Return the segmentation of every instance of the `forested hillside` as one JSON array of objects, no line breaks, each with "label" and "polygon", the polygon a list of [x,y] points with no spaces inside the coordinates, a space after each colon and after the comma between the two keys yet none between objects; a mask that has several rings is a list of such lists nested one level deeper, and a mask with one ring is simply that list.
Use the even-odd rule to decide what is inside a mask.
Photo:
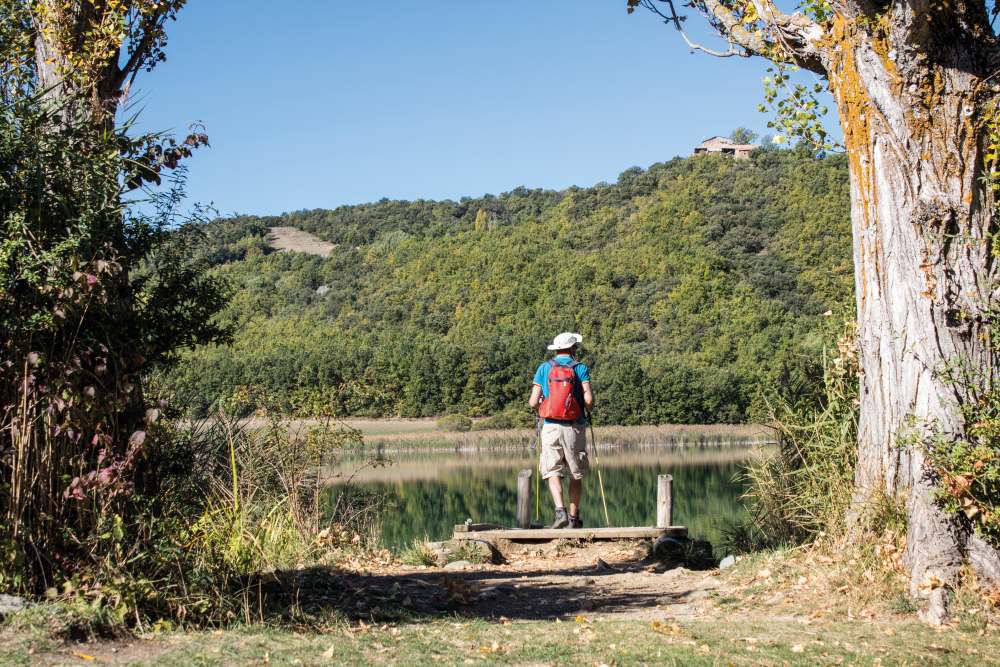
[{"label": "forested hillside", "polygon": [[[817,158],[800,150],[762,150],[747,162],[720,156],[684,158],[623,172],[616,183],[556,191],[519,189],[500,195],[454,201],[388,201],[328,210],[299,211],[272,218],[240,217],[216,221],[205,227],[213,270],[230,282],[234,294],[223,318],[235,333],[231,345],[204,347],[188,353],[164,381],[176,401],[200,411],[249,387],[306,412],[310,401],[332,402],[341,414],[422,416],[454,412],[493,414],[525,399],[533,372],[553,334],[566,329],[583,333],[604,420],[626,423],[739,421],[746,419],[760,387],[809,388],[832,317],[848,312],[852,287],[846,161],[840,156]],[[267,226],[296,226],[338,245],[328,258],[270,251],[265,240]]]}]

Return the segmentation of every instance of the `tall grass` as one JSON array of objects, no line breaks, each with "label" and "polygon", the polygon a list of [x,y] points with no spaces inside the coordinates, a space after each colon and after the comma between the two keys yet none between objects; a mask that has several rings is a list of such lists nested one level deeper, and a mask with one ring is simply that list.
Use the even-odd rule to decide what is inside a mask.
[{"label": "tall grass", "polygon": [[728,531],[727,541],[729,550],[741,552],[802,543],[824,533],[829,534],[840,531],[845,527],[844,519],[852,496],[857,447],[858,399],[858,372],[852,325],[837,342],[838,354],[831,359],[824,353],[822,361],[823,391],[813,399],[794,402],[773,396],[768,399],[771,426],[776,434],[777,448],[752,459],[746,469],[743,480],[749,487],[743,498],[748,508],[748,519]]},{"label": "tall grass", "polygon": [[[308,429],[290,431],[286,422],[276,419],[261,427],[253,428],[224,416],[191,427],[185,437],[214,454],[192,481],[200,490],[198,507],[177,508],[193,519],[187,532],[187,569],[216,575],[225,584],[213,587],[218,595],[245,580],[284,569],[335,562],[343,549],[357,550],[375,546],[377,499],[355,497],[330,511],[321,506],[320,468],[324,460],[356,442],[358,432],[331,422],[321,422]],[[243,605],[240,610],[246,616],[250,610]]]},{"label": "tall grass", "polygon": [[358,432],[329,421],[291,432],[286,422],[273,419],[251,428],[225,415],[195,424],[163,424],[150,437],[160,483],[157,496],[136,496],[141,508],[127,526],[117,517],[103,517],[101,530],[107,542],[96,561],[50,591],[49,597],[74,607],[94,610],[95,623],[142,629],[154,624],[224,625],[236,622],[248,623],[283,617],[286,602],[282,571],[306,566],[331,565],[376,547],[378,506],[370,497],[356,495],[332,512],[322,506],[318,473],[322,462],[355,442]]}]

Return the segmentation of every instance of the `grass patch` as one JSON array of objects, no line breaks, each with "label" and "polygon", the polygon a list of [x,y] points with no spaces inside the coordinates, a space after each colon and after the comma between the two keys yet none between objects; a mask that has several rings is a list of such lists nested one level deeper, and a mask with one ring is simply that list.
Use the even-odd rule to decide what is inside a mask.
[{"label": "grass patch", "polygon": [[[859,623],[837,622],[805,624],[788,621],[729,617],[724,624],[716,621],[602,621],[576,617],[555,621],[495,622],[457,618],[379,625],[343,624],[323,633],[304,634],[281,630],[254,628],[213,633],[165,634],[144,643],[125,664],[187,665],[252,664],[291,665],[349,664],[353,665],[530,664],[565,665],[727,665],[899,664],[954,665],[983,662],[1000,650],[1000,637],[956,630],[929,632],[920,623]],[[69,646],[43,657],[43,662],[67,661],[79,649]],[[0,657],[10,659],[3,664],[27,664],[24,654],[3,646]],[[100,646],[84,649],[99,660],[103,657]]]},{"label": "grass patch", "polygon": [[416,566],[437,566],[437,555],[427,545],[425,540],[415,539],[408,547],[401,551],[398,557],[400,562],[407,565]]},{"label": "grass patch", "polygon": [[902,591],[888,602],[888,609],[893,613],[904,615],[910,615],[917,613],[917,608],[911,598]]},{"label": "grass patch", "polygon": [[456,549],[449,554],[448,558],[448,562],[462,561],[463,560],[475,564],[487,563],[490,559],[488,547],[481,543],[468,541],[460,541]]}]

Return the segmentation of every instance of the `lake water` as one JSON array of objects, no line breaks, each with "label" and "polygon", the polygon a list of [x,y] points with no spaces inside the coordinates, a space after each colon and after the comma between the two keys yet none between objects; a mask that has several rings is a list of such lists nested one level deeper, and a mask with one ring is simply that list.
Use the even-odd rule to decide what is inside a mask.
[{"label": "lake water", "polygon": [[[537,468],[537,454],[525,447],[521,450],[409,452],[381,454],[349,454],[326,471],[330,483],[324,499],[330,508],[347,488],[349,493],[374,493],[385,499],[387,506],[381,525],[382,543],[392,549],[400,549],[416,539],[443,540],[451,537],[455,525],[469,520],[514,526],[517,471],[526,468]],[[744,489],[738,479],[748,457],[758,450],[728,447],[669,448],[652,446],[632,447],[625,446],[598,450],[611,526],[654,526],[657,474],[673,474],[674,504],[674,523],[688,526],[691,537],[707,539],[717,546],[725,527],[740,519],[744,511],[739,498]],[[582,515],[586,526],[605,526],[597,475],[592,472],[584,481]],[[541,489],[541,522],[552,523],[553,505],[543,482]]]}]

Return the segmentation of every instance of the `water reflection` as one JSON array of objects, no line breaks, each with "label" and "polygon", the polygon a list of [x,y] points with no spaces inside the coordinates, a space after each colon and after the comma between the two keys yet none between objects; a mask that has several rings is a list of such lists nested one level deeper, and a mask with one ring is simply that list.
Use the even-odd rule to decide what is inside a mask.
[{"label": "water reflection", "polygon": [[[536,465],[535,453],[526,448],[519,450],[406,453],[396,454],[371,466],[372,454],[349,456],[323,471],[329,485],[326,499],[331,505],[346,486],[386,496],[389,509],[383,519],[382,540],[387,547],[399,549],[416,538],[438,540],[450,538],[454,525],[467,520],[513,525],[516,503],[516,472]],[[755,449],[705,447],[679,450],[647,446],[601,449],[599,454],[611,525],[623,526],[655,525],[656,475],[666,473],[674,475],[674,523],[688,525],[691,535],[718,543],[723,527],[739,519],[744,510],[738,499],[744,489],[736,478]],[[582,512],[586,526],[604,525],[597,476],[593,473],[585,479]],[[553,510],[543,485],[540,506],[542,522],[552,522]]]}]

